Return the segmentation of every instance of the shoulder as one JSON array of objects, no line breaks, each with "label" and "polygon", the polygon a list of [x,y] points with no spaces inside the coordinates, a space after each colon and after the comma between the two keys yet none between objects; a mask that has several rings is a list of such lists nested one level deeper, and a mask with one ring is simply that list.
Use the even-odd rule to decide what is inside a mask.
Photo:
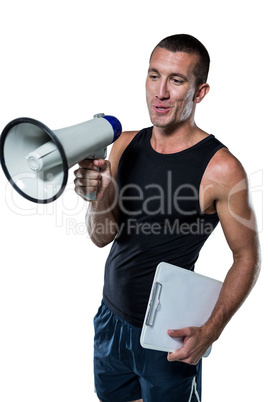
[{"label": "shoulder", "polygon": [[218,150],[209,163],[206,170],[206,180],[207,184],[212,184],[217,194],[217,198],[229,194],[232,189],[236,186],[243,183],[243,187],[246,188],[247,186],[247,176],[244,168],[239,160],[226,148],[222,148]]},{"label": "shoulder", "polygon": [[114,158],[120,159],[121,156],[124,151],[129,144],[136,135],[139,132],[137,131],[124,131],[117,140],[118,141],[115,141],[112,147],[110,155],[111,156]]},{"label": "shoulder", "polygon": [[116,177],[117,173],[117,168],[121,157],[123,153],[127,147],[139,131],[137,130],[135,131],[124,131],[120,136],[113,144],[109,157],[110,163],[111,163],[112,171],[113,176]]},{"label": "shoulder", "polygon": [[114,142],[113,148],[118,149],[125,149],[132,140],[136,135],[139,131],[135,130],[137,131],[124,131],[115,143]]},{"label": "shoulder", "polygon": [[221,148],[213,157],[210,162],[209,165],[210,172],[214,179],[218,180],[223,183],[231,181],[232,182],[238,179],[243,178],[246,174],[244,169],[240,161],[226,148]]}]

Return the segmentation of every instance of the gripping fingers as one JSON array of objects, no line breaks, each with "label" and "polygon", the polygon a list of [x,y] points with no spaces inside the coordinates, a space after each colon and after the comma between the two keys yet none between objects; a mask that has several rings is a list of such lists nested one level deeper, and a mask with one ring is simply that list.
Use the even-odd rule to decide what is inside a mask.
[{"label": "gripping fingers", "polygon": [[98,172],[81,168],[77,170],[74,173],[76,177],[74,181],[75,187],[75,192],[79,195],[83,197],[83,199],[86,194],[89,194],[97,190],[101,183],[101,176]]}]

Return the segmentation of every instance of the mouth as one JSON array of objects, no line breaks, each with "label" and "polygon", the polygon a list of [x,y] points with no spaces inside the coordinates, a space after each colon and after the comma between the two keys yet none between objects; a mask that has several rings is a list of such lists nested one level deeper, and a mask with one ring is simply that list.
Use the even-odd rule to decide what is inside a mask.
[{"label": "mouth", "polygon": [[155,112],[162,115],[168,113],[171,108],[172,107],[168,107],[153,105],[153,108]]}]

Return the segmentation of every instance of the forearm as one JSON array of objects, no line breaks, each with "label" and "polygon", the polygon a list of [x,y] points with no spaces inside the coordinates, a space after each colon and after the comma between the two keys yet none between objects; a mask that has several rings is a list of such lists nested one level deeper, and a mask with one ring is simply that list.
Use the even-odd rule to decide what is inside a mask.
[{"label": "forearm", "polygon": [[255,260],[245,260],[235,261],[228,273],[224,282],[220,296],[209,320],[201,327],[192,327],[176,330],[169,330],[168,332],[171,337],[184,337],[184,346],[176,351],[168,355],[168,361],[174,361],[178,360],[190,364],[196,364],[204,354],[209,346],[218,339],[221,333],[234,314],[242,304],[252,289],[257,279],[259,271],[259,263]]},{"label": "forearm", "polygon": [[259,274],[260,266],[258,257],[257,256],[250,259],[235,261],[228,273],[226,277],[218,300],[210,318],[203,327],[203,329],[211,338],[213,342],[218,339],[221,333],[227,324],[246,299],[255,284]]},{"label": "forearm", "polygon": [[76,193],[84,199],[88,201],[88,194],[96,191],[96,200],[88,202],[88,208],[86,216],[86,225],[91,240],[99,247],[103,247],[113,240],[118,230],[117,219],[117,185],[115,180],[111,174],[111,166],[109,161],[102,159],[93,160],[93,161],[87,159],[80,162],[79,167],[74,173],[76,177],[74,181]]},{"label": "forearm", "polygon": [[103,247],[110,243],[114,238],[117,233],[118,228],[115,210],[111,208],[108,198],[104,198],[103,200],[90,202],[89,205],[86,216],[86,224],[89,235],[93,243],[99,247]]}]

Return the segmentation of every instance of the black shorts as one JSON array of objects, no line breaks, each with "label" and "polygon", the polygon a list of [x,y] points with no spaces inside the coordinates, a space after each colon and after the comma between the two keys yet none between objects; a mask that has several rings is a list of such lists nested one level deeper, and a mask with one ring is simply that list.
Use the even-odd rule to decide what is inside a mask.
[{"label": "black shorts", "polygon": [[97,314],[94,319],[95,330],[94,349],[94,362],[95,388],[99,399],[103,402],[121,402],[132,401],[143,398],[143,402],[201,402],[201,361],[195,366],[190,365],[180,362],[169,362],[167,359],[167,353],[141,348],[140,339],[141,329],[129,324],[110,311],[106,305],[102,304]]}]

